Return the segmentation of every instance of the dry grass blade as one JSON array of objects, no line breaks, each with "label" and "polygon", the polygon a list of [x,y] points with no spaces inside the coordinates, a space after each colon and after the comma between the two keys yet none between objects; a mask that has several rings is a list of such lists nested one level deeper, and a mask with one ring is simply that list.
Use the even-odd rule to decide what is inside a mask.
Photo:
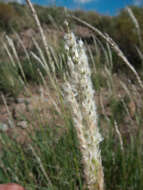
[{"label": "dry grass blade", "polygon": [[18,54],[13,41],[10,37],[6,35],[6,38],[10,47],[12,50],[14,56],[17,62],[19,68],[21,72],[22,76],[24,80],[24,82],[26,82],[26,78],[23,68],[21,64],[21,62],[19,58]]},{"label": "dry grass blade", "polygon": [[20,36],[17,32],[14,32],[15,35],[19,43],[23,49],[26,56],[26,57],[29,61],[30,63],[30,57],[28,51],[25,46]]},{"label": "dry grass blade", "polygon": [[36,12],[33,5],[32,4],[30,0],[26,0],[26,1],[32,12],[34,19],[36,23],[41,36],[43,44],[46,50],[46,52],[50,51],[48,50],[48,46],[46,38],[44,32],[42,28],[39,20]]},{"label": "dry grass blade", "polygon": [[141,48],[143,46],[142,39],[141,35],[142,37],[141,33],[140,26],[137,19],[136,18],[131,8],[127,7],[126,9],[131,19],[134,24],[136,29],[139,42]]},{"label": "dry grass blade", "polygon": [[116,121],[114,121],[114,124],[116,132],[119,138],[120,143],[120,147],[123,152],[124,152],[124,149],[122,136],[119,130],[118,125]]},{"label": "dry grass blade", "polygon": [[10,51],[9,50],[9,49],[6,43],[4,42],[2,42],[3,44],[4,49],[6,52],[9,58],[9,59],[14,67],[16,67],[16,64]]},{"label": "dry grass blade", "polygon": [[82,20],[77,17],[72,15],[71,18],[72,18],[77,21],[81,23],[86,26],[92,30],[106,41],[106,42],[110,44],[112,48],[117,54],[124,62],[134,74],[136,77],[139,84],[142,89],[143,89],[143,84],[140,78],[140,77],[134,68],[124,54],[120,49],[118,46],[109,35],[105,34],[104,34],[99,30],[91,25],[85,21]]},{"label": "dry grass blade", "polygon": [[43,44],[46,51],[46,53],[50,62],[50,63],[52,66],[50,67],[54,67],[54,65],[52,64],[54,64],[51,58],[50,51],[49,53],[49,48],[46,37],[42,28],[37,14],[34,7],[31,2],[30,0],[26,0],[27,3],[29,7],[30,8],[33,15],[33,17],[37,25],[37,27],[39,31],[42,41]]}]

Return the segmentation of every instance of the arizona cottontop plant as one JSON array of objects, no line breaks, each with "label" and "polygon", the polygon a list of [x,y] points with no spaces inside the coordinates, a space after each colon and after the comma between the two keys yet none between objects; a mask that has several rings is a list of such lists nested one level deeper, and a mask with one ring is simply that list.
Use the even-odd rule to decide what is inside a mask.
[{"label": "arizona cottontop plant", "polygon": [[64,91],[67,102],[69,103],[72,111],[72,115],[74,124],[79,142],[80,148],[82,155],[82,162],[84,169],[84,176],[86,183],[86,187],[90,190],[104,190],[104,179],[102,163],[101,158],[101,154],[99,145],[102,140],[102,137],[99,131],[97,124],[97,119],[96,106],[94,98],[94,90],[92,85],[91,76],[91,71],[88,62],[88,60],[83,42],[80,39],[78,42],[74,34],[68,30],[68,32],[65,36],[65,49],[67,53],[67,62],[69,70],[69,74],[65,81],[64,86]]}]

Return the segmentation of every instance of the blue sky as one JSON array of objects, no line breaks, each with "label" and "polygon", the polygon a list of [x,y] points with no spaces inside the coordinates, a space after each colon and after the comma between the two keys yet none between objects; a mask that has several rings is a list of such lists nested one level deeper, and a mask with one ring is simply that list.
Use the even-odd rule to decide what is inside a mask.
[{"label": "blue sky", "polygon": [[64,6],[71,9],[78,9],[78,8],[86,10],[94,10],[98,12],[99,13],[109,15],[114,15],[118,13],[120,9],[126,7],[128,5],[133,5],[142,6],[143,4],[143,0],[32,0],[33,3],[36,3],[44,5],[48,5],[53,4],[57,6]]}]

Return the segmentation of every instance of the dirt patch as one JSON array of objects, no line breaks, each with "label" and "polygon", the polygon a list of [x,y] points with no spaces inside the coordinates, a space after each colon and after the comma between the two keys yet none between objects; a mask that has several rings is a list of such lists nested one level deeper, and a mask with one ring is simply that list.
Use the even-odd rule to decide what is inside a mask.
[{"label": "dirt patch", "polygon": [[[29,142],[30,139],[28,137],[28,132],[32,133],[35,130],[40,130],[40,126],[48,126],[46,125],[60,126],[64,125],[64,123],[58,112],[55,107],[57,100],[57,96],[55,92],[54,91],[50,92],[51,91],[47,92],[43,87],[37,87],[39,86],[28,89],[30,95],[31,96],[27,97],[22,94],[18,97],[16,102],[14,102],[11,98],[11,101],[8,106],[9,113],[8,113],[5,105],[3,104],[0,105],[1,106],[0,113],[0,122],[8,125],[9,127],[7,131],[8,136],[15,139],[19,142],[23,144],[25,142]],[[27,127],[23,127],[19,125],[19,123],[24,121],[28,122],[27,123]],[[9,124],[9,120],[12,120],[13,124],[12,128]]]}]

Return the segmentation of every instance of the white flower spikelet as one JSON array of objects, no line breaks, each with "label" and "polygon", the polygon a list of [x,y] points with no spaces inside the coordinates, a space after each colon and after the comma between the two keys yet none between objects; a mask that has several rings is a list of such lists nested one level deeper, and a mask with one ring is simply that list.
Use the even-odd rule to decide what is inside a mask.
[{"label": "white flower spikelet", "polygon": [[[101,156],[99,147],[99,143],[103,140],[99,132],[97,125],[97,120],[96,105],[94,99],[94,92],[91,79],[91,71],[88,62],[88,60],[83,43],[81,40],[78,43],[75,36],[73,33],[69,32],[69,33],[65,35],[65,48],[67,52],[68,57],[67,62],[70,72],[70,76],[67,81],[65,85],[68,96],[66,96],[72,108],[73,114],[73,120],[76,125],[75,127],[79,129],[80,127],[80,134],[82,131],[82,140],[80,143],[80,147],[83,141],[84,142],[84,147],[87,149],[81,152],[84,159],[85,176],[87,185],[90,190],[98,188],[96,189],[103,190],[103,172],[101,160]],[[74,102],[80,106],[75,106],[73,102],[73,98],[74,96]],[[68,85],[71,88],[67,88]],[[72,93],[73,97],[70,97]],[[80,117],[80,122],[78,121]]]},{"label": "white flower spikelet", "polygon": [[89,170],[89,166],[86,164],[88,159],[87,145],[86,141],[84,137],[83,131],[83,127],[82,120],[83,120],[81,112],[77,101],[76,100],[75,96],[76,92],[74,92],[73,93],[72,88],[69,82],[67,80],[64,85],[64,90],[63,88],[66,98],[67,102],[70,103],[71,108],[72,110],[74,126],[75,127],[80,146],[80,150],[83,156],[82,157],[82,162],[85,167],[84,168],[84,172],[86,176]]}]

